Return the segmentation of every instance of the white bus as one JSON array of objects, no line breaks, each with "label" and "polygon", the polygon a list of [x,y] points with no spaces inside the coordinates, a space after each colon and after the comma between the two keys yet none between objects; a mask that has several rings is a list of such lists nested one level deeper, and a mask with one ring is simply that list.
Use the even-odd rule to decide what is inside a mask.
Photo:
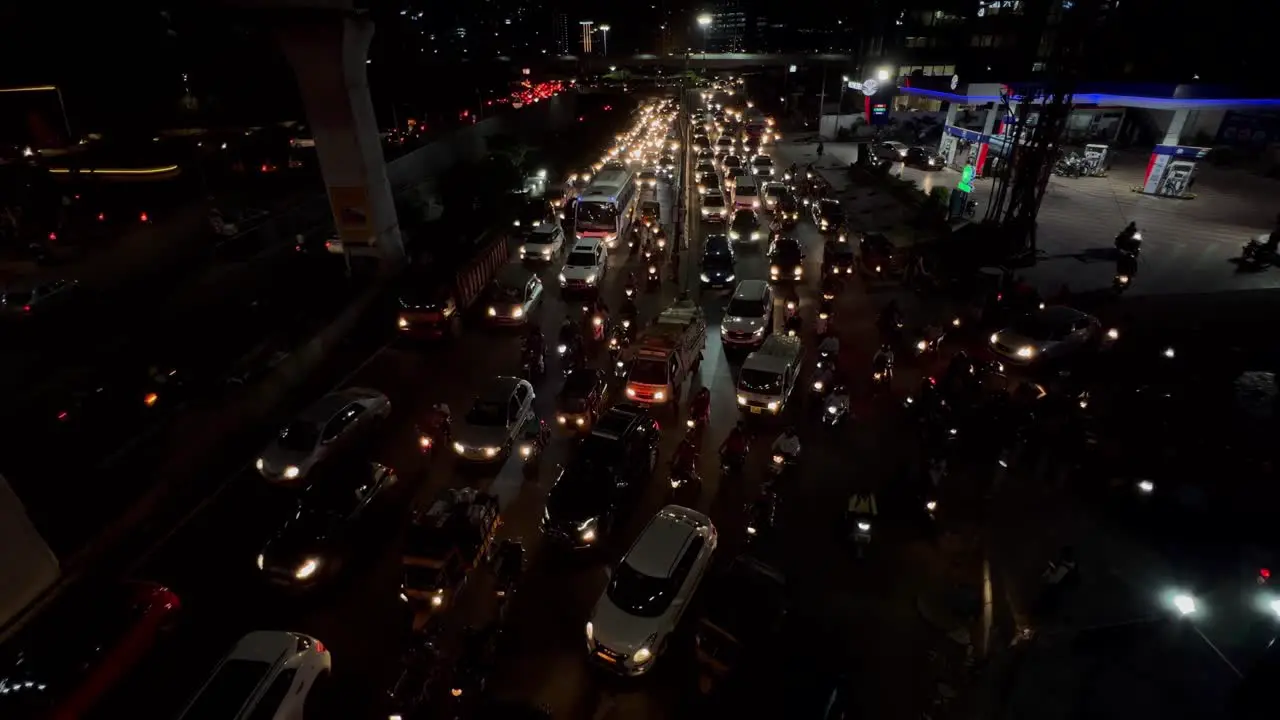
[{"label": "white bus", "polygon": [[623,237],[629,229],[635,213],[639,193],[634,174],[627,170],[604,170],[597,174],[590,184],[578,197],[575,212],[575,231],[578,238],[601,238],[610,249],[615,246],[619,237]]}]

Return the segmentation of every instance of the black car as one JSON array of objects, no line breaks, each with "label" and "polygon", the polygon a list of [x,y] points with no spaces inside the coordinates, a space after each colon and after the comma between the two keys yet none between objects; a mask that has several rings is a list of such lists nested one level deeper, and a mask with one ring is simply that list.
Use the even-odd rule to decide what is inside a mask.
[{"label": "black car", "polygon": [[634,501],[652,475],[657,463],[659,428],[646,409],[625,404],[613,407],[601,416],[592,433],[581,442],[574,455],[549,492],[546,501],[541,530],[547,538],[568,547],[579,549],[593,547],[603,535],[611,530],[620,513],[630,501]]},{"label": "black car", "polygon": [[942,169],[944,162],[943,157],[937,152],[931,149],[919,146],[915,146],[908,149],[905,159],[903,161],[905,165],[913,166],[928,170],[938,170]]},{"label": "black car", "polygon": [[789,193],[779,198],[774,210],[774,214],[781,222],[784,228],[791,229],[798,223],[800,208],[800,204],[793,194]]},{"label": "black car", "polygon": [[572,432],[589,432],[599,414],[604,407],[608,396],[608,381],[603,371],[591,368],[582,368],[570,372],[555,400],[557,425]]},{"label": "black car", "polygon": [[708,288],[719,288],[732,287],[736,280],[734,258],[732,254],[704,254],[700,269],[700,281],[702,286]]},{"label": "black car", "polygon": [[399,309],[396,320],[398,335],[413,339],[433,339],[459,335],[461,328],[461,319],[452,289],[452,284],[442,277],[431,274],[415,274],[405,281],[397,293]]},{"label": "black car", "polygon": [[773,241],[769,251],[770,269],[770,281],[798,281],[802,279],[803,271],[804,252],[798,240],[789,236],[781,236]]},{"label": "black car", "polygon": [[820,231],[832,231],[845,225],[845,215],[839,201],[833,199],[823,198],[813,205],[813,219]]},{"label": "black car", "polygon": [[352,550],[358,532],[374,515],[384,493],[398,482],[398,476],[389,468],[377,463],[353,461],[331,465],[316,476],[297,502],[296,512],[267,543],[256,560],[268,582],[292,588],[312,588],[337,574]]},{"label": "black car", "polygon": [[703,245],[703,258],[704,262],[709,256],[725,255],[734,258],[735,254],[732,244],[727,235],[719,233],[711,233],[706,236]]},{"label": "black car", "polygon": [[524,235],[530,232],[541,223],[548,222],[558,219],[558,210],[554,208],[543,198],[527,198],[517,212],[516,218],[512,223],[517,234]]},{"label": "black car", "polygon": [[829,239],[824,244],[824,249],[822,265],[823,277],[831,276],[850,275],[854,272],[856,257],[854,246],[848,242],[840,242],[834,239]]},{"label": "black car", "polygon": [[754,210],[747,209],[737,209],[733,214],[729,227],[728,237],[731,241],[738,242],[759,241],[763,236],[759,217]]}]

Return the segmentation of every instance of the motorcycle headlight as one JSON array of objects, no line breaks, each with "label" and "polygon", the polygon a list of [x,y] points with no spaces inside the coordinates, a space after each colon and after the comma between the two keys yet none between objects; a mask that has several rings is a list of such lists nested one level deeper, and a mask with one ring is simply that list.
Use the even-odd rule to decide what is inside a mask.
[{"label": "motorcycle headlight", "polygon": [[821,381],[815,381],[812,386],[814,391],[821,391],[825,384]]},{"label": "motorcycle headlight", "polygon": [[305,580],[313,576],[319,568],[319,558],[306,558],[296,569],[294,575],[297,580]]},{"label": "motorcycle headlight", "polygon": [[928,346],[927,342],[924,340],[919,340],[916,345],[917,350],[922,352],[926,350]]},{"label": "motorcycle headlight", "polygon": [[871,528],[871,523],[864,521],[858,521],[857,526],[858,530],[862,532],[870,532]]},{"label": "motorcycle headlight", "polygon": [[283,476],[286,479],[296,479],[300,474],[300,468],[291,464],[284,469]]},{"label": "motorcycle headlight", "polygon": [[490,317],[496,317],[497,312],[495,307],[490,306],[487,310],[487,315]]},{"label": "motorcycle headlight", "polygon": [[1020,358],[1026,359],[1030,359],[1035,355],[1036,349],[1032,346],[1022,346],[1016,351],[1016,355]]},{"label": "motorcycle headlight", "polygon": [[775,454],[772,458],[773,464],[778,465],[783,464],[784,460],[784,456],[780,454]]},{"label": "motorcycle headlight", "polygon": [[827,412],[834,415],[838,412],[838,408],[834,405],[831,405],[827,407]]},{"label": "motorcycle headlight", "polygon": [[779,274],[780,270],[778,266],[774,265],[770,267],[770,271],[771,275],[775,275]]},{"label": "motorcycle headlight", "polygon": [[710,282],[710,280],[709,276],[705,273],[701,273],[700,276],[700,280],[703,282]]},{"label": "motorcycle headlight", "polygon": [[656,266],[652,265],[651,264],[648,268],[648,273],[651,275],[656,275],[658,271]]}]

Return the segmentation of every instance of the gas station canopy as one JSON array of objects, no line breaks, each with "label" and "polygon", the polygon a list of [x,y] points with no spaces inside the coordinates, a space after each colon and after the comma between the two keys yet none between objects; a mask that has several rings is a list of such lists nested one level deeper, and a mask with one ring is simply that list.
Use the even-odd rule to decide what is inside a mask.
[{"label": "gas station canopy", "polygon": [[[1241,97],[1224,89],[1204,86],[1163,84],[1083,84],[1073,96],[1073,104],[1165,110],[1224,109],[1280,109],[1280,98]],[[994,83],[957,84],[953,92],[910,86],[919,79],[905,78],[896,91],[900,94],[917,96],[965,105],[980,105],[1001,101],[1001,91],[1007,92],[1011,89],[1016,102],[1020,95],[1037,87],[1028,83],[1009,85]],[[1041,102],[1037,99],[1020,102]]]}]

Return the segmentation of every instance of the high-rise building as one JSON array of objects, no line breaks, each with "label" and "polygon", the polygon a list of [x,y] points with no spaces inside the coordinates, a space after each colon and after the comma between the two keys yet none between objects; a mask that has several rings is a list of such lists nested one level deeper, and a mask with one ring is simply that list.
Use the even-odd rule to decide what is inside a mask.
[{"label": "high-rise building", "polygon": [[572,54],[573,50],[572,38],[570,32],[570,25],[568,13],[558,12],[552,16],[552,35],[554,47],[554,53],[561,56]]},{"label": "high-rise building", "polygon": [[710,13],[712,21],[705,31],[706,52],[745,52],[748,38],[748,11],[739,0],[717,0]]}]

